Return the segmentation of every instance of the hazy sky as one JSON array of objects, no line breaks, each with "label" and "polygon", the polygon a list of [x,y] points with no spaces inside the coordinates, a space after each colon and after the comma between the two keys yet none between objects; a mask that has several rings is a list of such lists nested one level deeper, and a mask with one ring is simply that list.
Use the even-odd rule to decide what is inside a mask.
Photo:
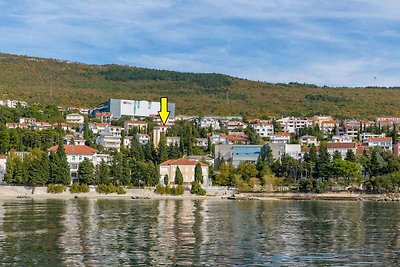
[{"label": "hazy sky", "polygon": [[400,1],[390,0],[234,0],[184,0],[180,1],[164,0],[124,0],[60,0],[56,1],[34,0],[0,0],[0,51],[10,53],[62,59],[87,63],[112,63],[191,72],[217,72],[250,79],[272,82],[302,82],[329,85],[364,86],[369,85],[400,86]]}]

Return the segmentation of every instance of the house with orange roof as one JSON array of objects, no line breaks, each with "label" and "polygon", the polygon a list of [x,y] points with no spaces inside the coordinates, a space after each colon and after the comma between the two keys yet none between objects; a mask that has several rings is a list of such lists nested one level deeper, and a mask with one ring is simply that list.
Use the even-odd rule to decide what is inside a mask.
[{"label": "house with orange roof", "polygon": [[239,144],[246,145],[250,144],[250,138],[247,134],[241,133],[231,133],[233,134],[228,134],[228,140],[229,144]]},{"label": "house with orange roof", "polygon": [[[109,158],[109,155],[103,154],[98,154],[95,149],[85,145],[64,145],[68,163],[70,167],[70,171],[71,177],[72,182],[77,181],[78,177],[78,173],[79,165],[85,158],[89,159],[93,164],[95,166],[99,164],[103,160],[107,162]],[[49,149],[49,152],[54,152],[58,151],[58,146],[54,146]]]},{"label": "house with orange roof", "polygon": [[368,147],[373,147],[378,146],[388,151],[392,151],[392,146],[393,144],[392,137],[372,137],[368,139],[366,143]]},{"label": "house with orange roof", "polygon": [[346,157],[348,150],[352,150],[356,155],[357,149],[357,143],[353,142],[344,143],[340,143],[328,142],[327,145],[327,150],[330,155],[333,155],[336,151],[340,153],[342,157],[342,158]]},{"label": "house with orange roof", "polygon": [[109,123],[111,122],[113,118],[113,114],[110,112],[97,112],[95,115],[95,116],[98,120],[99,118],[102,123]]},{"label": "house with orange roof", "polygon": [[159,168],[160,178],[160,183],[164,185],[164,177],[168,174],[169,184],[174,184],[174,181],[177,168],[179,167],[180,171],[182,172],[184,185],[188,186],[194,181],[195,171],[195,167],[199,162],[202,170],[203,178],[203,185],[210,185],[210,182],[208,178],[208,164],[206,164],[197,160],[190,159],[184,158],[176,159],[168,160],[160,164]]}]

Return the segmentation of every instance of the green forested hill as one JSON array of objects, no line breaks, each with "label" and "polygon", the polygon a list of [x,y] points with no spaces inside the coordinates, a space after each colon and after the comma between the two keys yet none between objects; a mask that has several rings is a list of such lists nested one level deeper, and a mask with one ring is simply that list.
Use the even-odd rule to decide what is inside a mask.
[{"label": "green forested hill", "polygon": [[240,79],[220,74],[200,74],[148,69],[116,65],[91,65],[53,60],[4,54],[0,54],[0,98],[8,98],[48,104],[52,103],[63,106],[95,107],[111,98],[158,100],[162,96],[169,96],[169,101],[177,103],[177,113],[191,115],[232,115],[245,114],[249,116],[330,114],[335,116],[346,117],[371,118],[378,115],[400,115],[400,88],[333,88],[293,83],[289,84],[273,84]]}]

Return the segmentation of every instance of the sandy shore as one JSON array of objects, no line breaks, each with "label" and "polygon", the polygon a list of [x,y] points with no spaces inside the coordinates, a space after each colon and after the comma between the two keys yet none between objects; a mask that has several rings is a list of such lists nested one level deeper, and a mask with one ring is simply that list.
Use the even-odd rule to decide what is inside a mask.
[{"label": "sandy shore", "polygon": [[323,193],[319,194],[313,193],[250,193],[233,194],[236,192],[223,190],[207,190],[208,196],[203,196],[191,195],[189,191],[185,191],[183,195],[178,196],[166,195],[157,195],[152,188],[140,189],[127,189],[126,194],[120,195],[115,193],[111,194],[100,194],[95,191],[95,188],[91,188],[90,192],[86,193],[72,194],[68,190],[60,194],[47,193],[47,187],[11,186],[0,186],[0,200],[16,199],[60,199],[64,200],[73,199],[156,199],[202,199],[247,200],[320,200],[343,201],[400,201],[400,194],[377,194],[355,193],[347,192]]}]

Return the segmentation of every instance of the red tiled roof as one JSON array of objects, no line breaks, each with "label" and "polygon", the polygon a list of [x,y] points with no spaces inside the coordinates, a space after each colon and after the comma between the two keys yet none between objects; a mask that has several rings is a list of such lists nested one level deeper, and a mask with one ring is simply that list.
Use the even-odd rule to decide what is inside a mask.
[{"label": "red tiled roof", "polygon": [[327,143],[327,148],[330,149],[341,149],[346,148],[350,149],[352,148],[356,148],[356,143],[352,142],[348,143]]},{"label": "red tiled roof", "polygon": [[232,134],[228,135],[229,142],[230,141],[249,141],[250,139],[248,135],[244,134]]},{"label": "red tiled roof", "polygon": [[[96,151],[95,149],[85,145],[64,145],[65,151],[67,155],[93,155]],[[58,146],[54,146],[49,149],[49,150],[54,152],[58,151]]]},{"label": "red tiled roof", "polygon": [[273,136],[288,136],[292,135],[288,132],[280,132],[273,134]]},{"label": "red tiled roof", "polygon": [[160,166],[178,165],[197,165],[195,164],[200,163],[201,166],[208,166],[208,165],[202,162],[200,162],[196,160],[187,159],[181,158],[183,159],[176,159],[168,160],[160,164]]},{"label": "red tiled roof", "polygon": [[372,137],[368,139],[368,142],[392,142],[392,137]]}]

